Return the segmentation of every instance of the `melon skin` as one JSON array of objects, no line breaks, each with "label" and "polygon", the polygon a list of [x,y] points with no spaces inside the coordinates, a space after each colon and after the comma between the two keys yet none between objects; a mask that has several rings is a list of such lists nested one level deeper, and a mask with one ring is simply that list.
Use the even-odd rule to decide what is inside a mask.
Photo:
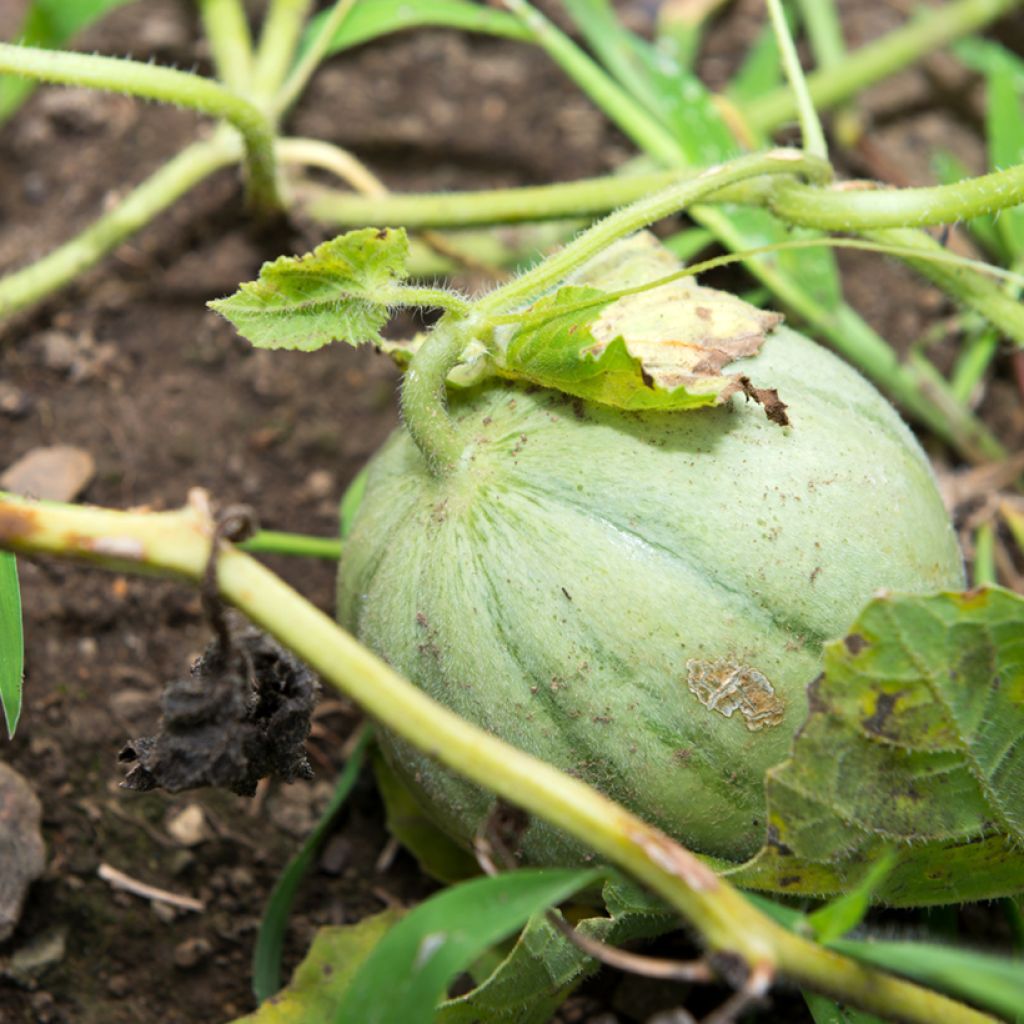
[{"label": "melon skin", "polygon": [[[876,589],[921,593],[963,587],[962,559],[925,456],[898,415],[874,388],[838,358],[791,330],[781,327],[768,338],[759,356],[731,365],[788,402],[791,425],[782,429],[739,395],[720,407],[682,413],[625,413],[558,394],[499,382],[451,396],[451,411],[468,443],[461,467],[445,478],[434,478],[406,430],[398,429],[372,461],[363,501],[340,562],[338,621],[431,696],[484,729],[586,781],[697,851],[737,862],[756,852],[765,838],[764,771],[784,760],[807,711],[806,687],[820,671],[822,644],[841,635]],[[392,735],[381,737],[389,760],[439,826],[464,844],[472,840],[494,798]],[[587,854],[580,843],[535,819],[522,838],[519,852],[527,863],[576,863]]]}]

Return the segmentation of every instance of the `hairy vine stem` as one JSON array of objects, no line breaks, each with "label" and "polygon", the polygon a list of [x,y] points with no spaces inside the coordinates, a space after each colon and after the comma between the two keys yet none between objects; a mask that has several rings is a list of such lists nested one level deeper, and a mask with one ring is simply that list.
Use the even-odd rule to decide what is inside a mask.
[{"label": "hairy vine stem", "polygon": [[[847,1004],[913,1024],[995,1024],[992,1018],[929,990],[852,961],[785,930],[754,907],[740,893],[687,850],[585,784],[499,740],[434,702],[264,567],[230,544],[224,544],[216,564],[219,593],[359,704],[377,721],[445,764],[512,803],[570,833],[659,894],[694,926],[710,951],[741,956],[751,973],[768,976],[777,971],[795,982],[837,997]],[[161,573],[199,584],[208,564],[215,525],[202,492],[194,492],[188,508],[166,513],[125,512],[45,503],[0,494],[0,547],[19,552],[78,558],[118,571]]]},{"label": "hairy vine stem", "polygon": [[195,74],[121,58],[56,51],[0,43],[0,73],[20,75],[41,81],[67,85],[75,85],[131,95],[189,108],[228,122],[238,131],[244,141],[249,179],[250,200],[256,209],[266,212],[281,209],[281,202],[277,187],[273,129],[267,117],[252,103],[223,85]]}]

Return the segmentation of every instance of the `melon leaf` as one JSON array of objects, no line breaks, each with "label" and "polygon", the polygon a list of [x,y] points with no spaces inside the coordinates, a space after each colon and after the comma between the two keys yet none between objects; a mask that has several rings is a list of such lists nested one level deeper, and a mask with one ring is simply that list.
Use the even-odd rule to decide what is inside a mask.
[{"label": "melon leaf", "polygon": [[791,757],[767,774],[769,839],[755,858],[729,875],[739,884],[807,894],[841,890],[844,880],[887,844],[896,844],[894,868],[876,892],[880,901],[900,904],[935,903],[987,898],[1021,890],[1024,868],[1024,598],[1000,587],[922,597],[881,595],[869,603],[845,638],[826,646],[823,675],[809,688],[810,714],[793,744]]},{"label": "melon leaf", "polygon": [[282,257],[264,264],[256,281],[244,283],[232,296],[207,303],[257,347],[295,349],[314,351],[333,341],[344,340],[354,345],[380,341],[380,331],[389,317],[388,303],[395,297],[396,287],[407,275],[408,241],[403,229],[369,228],[348,232],[299,257]]}]

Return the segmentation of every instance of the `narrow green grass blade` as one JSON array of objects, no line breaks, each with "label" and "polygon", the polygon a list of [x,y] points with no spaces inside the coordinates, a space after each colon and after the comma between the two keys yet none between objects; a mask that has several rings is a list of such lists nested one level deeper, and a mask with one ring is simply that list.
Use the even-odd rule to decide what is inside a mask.
[{"label": "narrow green grass blade", "polygon": [[[19,31],[12,41],[37,47],[60,48],[77,32],[83,29],[113,8],[125,5],[132,0],[34,0],[29,5]],[[36,83],[30,80],[3,75],[0,79],[0,125],[9,118],[36,88]]]},{"label": "narrow green grass blade", "polygon": [[[372,0],[356,4],[339,29],[328,50],[328,55],[368,42],[381,36],[412,28],[431,26],[479,32],[512,39],[528,40],[531,36],[518,20],[507,13],[467,0]],[[323,19],[329,15],[329,10],[314,17],[307,27],[300,50],[300,57],[317,34]]]},{"label": "narrow green grass blade", "polygon": [[22,683],[24,652],[20,595],[15,556],[5,552],[0,552],[0,697],[9,737],[13,738],[20,716],[22,701]]},{"label": "narrow green grass blade", "polygon": [[822,995],[805,991],[803,994],[815,1024],[884,1024],[879,1018],[841,1005]]},{"label": "narrow green grass blade", "polygon": [[[1014,166],[1024,160],[1024,112],[1021,101],[1024,86],[1009,68],[997,67],[986,76],[987,93],[986,128],[989,151],[989,163],[992,168],[1002,168]],[[1019,208],[1003,210],[995,225],[1013,259],[1024,253],[1024,211]]]},{"label": "narrow green grass blade", "polygon": [[892,850],[886,852],[873,863],[858,884],[848,892],[808,915],[808,922],[819,942],[826,943],[842,937],[862,922],[870,907],[872,896],[892,870],[896,859]]},{"label": "narrow green grass blade", "polygon": [[378,943],[353,981],[333,1019],[338,1024],[430,1024],[451,980],[494,944],[518,930],[532,915],[565,899],[602,877],[598,870],[525,870],[497,876],[470,880],[439,893],[412,911]]},{"label": "narrow green grass blade", "polygon": [[840,940],[829,944],[831,948],[854,959],[904,975],[926,985],[966,1000],[978,1006],[1000,1014],[1012,1021],[1024,1020],[1024,958],[1011,959],[931,944],[905,941],[876,941]]},{"label": "narrow green grass blade", "polygon": [[326,836],[335,817],[355,785],[365,760],[367,750],[372,739],[372,731],[367,728],[349,758],[337,781],[334,792],[319,821],[298,852],[290,861],[276,882],[265,908],[253,955],[252,968],[252,988],[257,1001],[262,1002],[274,994],[281,988],[281,955],[289,916],[296,892]]}]

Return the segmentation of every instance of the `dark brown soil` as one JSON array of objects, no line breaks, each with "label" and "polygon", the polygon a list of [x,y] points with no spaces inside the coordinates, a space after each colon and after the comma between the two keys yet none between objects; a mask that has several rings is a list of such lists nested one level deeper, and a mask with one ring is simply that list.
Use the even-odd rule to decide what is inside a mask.
[{"label": "dark brown soil", "polygon": [[[161,1023],[223,1022],[252,1009],[248,967],[254,934],[269,888],[323,806],[356,712],[333,699],[317,713],[311,752],[316,781],[263,787],[253,801],[210,789],[173,796],[122,791],[117,753],[127,739],[153,732],[163,682],[184,673],[211,635],[195,592],[173,583],[119,577],[51,561],[22,561],[27,647],[26,705],[18,735],[0,754],[32,782],[43,803],[48,865],[0,959],[58,929],[66,951],[32,986],[0,981],[0,1022]],[[346,484],[396,423],[396,373],[381,357],[339,346],[312,355],[255,352],[203,306],[253,276],[262,260],[309,247],[310,229],[258,231],[246,221],[234,172],[222,172],[54,299],[0,328],[0,382],[21,391],[29,412],[18,419],[0,417],[0,470],[37,445],[71,444],[91,452],[98,470],[83,499],[102,505],[174,507],[197,485],[224,502],[252,504],[263,526],[332,536],[338,499]],[[629,156],[631,148],[544,58],[524,47],[426,30],[361,50],[323,70],[291,124],[295,134],[327,138],[352,148],[394,188],[457,188],[542,182],[604,172]],[[0,270],[24,264],[88,224],[101,208],[194,138],[198,121],[190,113],[72,90],[40,91],[4,130],[0,157]],[[983,163],[974,86],[941,59],[873,91],[868,104],[880,120],[869,149],[850,160],[852,171],[881,175],[895,166],[906,182],[927,182],[929,153],[939,145],[954,149],[977,170]],[[394,901],[413,902],[433,887],[403,852],[377,862],[388,841],[376,795],[368,781],[357,791],[322,864],[299,898],[287,952],[292,964],[321,924],[353,921]],[[944,299],[904,270],[869,256],[843,256],[849,297],[890,340],[904,349],[953,312]],[[191,3],[151,0],[119,11],[78,41],[82,49],[147,55],[185,67],[207,65]],[[566,1011],[565,1020],[628,1024],[673,1004],[678,992],[606,975]],[[712,85],[723,82],[760,20],[760,3],[749,0],[718,25],[706,49],[705,70]],[[112,888],[96,874],[103,862],[146,882],[204,901],[204,912],[172,914]],[[334,571],[330,563],[272,558],[271,565],[321,607],[332,608]],[[1008,364],[984,412],[1011,448],[1024,438],[1024,421]],[[850,43],[863,42],[899,19],[894,3],[847,3]],[[188,846],[167,825],[194,804],[203,810],[202,837]],[[11,38],[26,4],[0,0],[0,38]],[[620,6],[643,29],[654,5],[637,0]],[[800,1020],[795,1001],[784,1019]]]}]

